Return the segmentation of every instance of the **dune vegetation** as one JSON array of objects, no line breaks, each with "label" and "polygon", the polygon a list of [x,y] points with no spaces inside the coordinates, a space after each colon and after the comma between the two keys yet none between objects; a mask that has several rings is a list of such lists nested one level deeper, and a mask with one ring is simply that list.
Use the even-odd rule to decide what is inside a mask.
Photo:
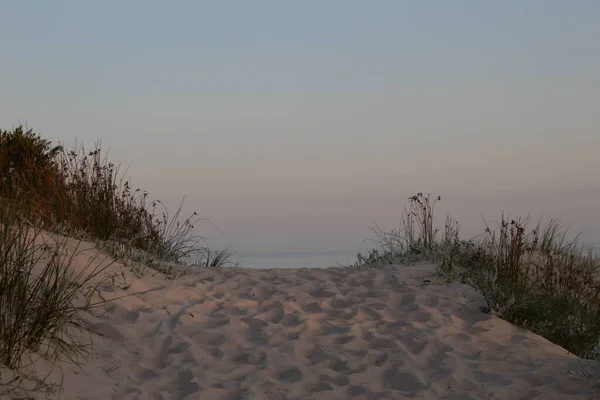
[{"label": "dune vegetation", "polygon": [[600,359],[600,279],[598,274],[600,259],[597,254],[582,243],[580,235],[574,235],[558,220],[551,220],[544,224],[538,222],[533,228],[529,217],[513,218],[503,215],[494,227],[487,224],[485,230],[479,237],[469,240],[460,239],[460,223],[447,216],[442,230],[436,227],[434,217],[436,204],[441,198],[419,193],[409,199],[409,205],[404,209],[399,230],[387,232],[375,227],[378,247],[365,255],[358,254],[356,265],[367,265],[376,266],[385,263],[402,263],[426,260],[439,263],[438,274],[447,281],[456,280],[474,287],[481,293],[487,304],[487,311],[516,325],[529,330],[568,350],[581,358]]},{"label": "dune vegetation", "polygon": [[[52,361],[67,359],[78,363],[79,357],[88,354],[89,346],[75,331],[85,331],[86,325],[81,317],[82,312],[104,307],[105,301],[92,301],[92,295],[103,280],[99,276],[116,258],[128,260],[132,266],[136,260],[147,269],[154,269],[172,280],[182,275],[181,270],[173,269],[173,264],[218,267],[229,264],[231,255],[229,249],[218,250],[209,248],[206,238],[194,234],[195,225],[205,220],[195,214],[181,219],[183,202],[172,216],[160,201],[151,199],[146,191],[133,188],[118,165],[108,160],[98,142],[92,151],[86,151],[83,146],[70,150],[46,140],[33,131],[20,126],[10,131],[0,131],[0,363],[14,370],[25,372],[30,363],[24,355],[36,353]],[[80,243],[95,242],[104,252],[99,252],[76,274],[72,268],[75,256],[83,250],[67,246],[67,238],[76,238]],[[21,376],[0,380],[0,393],[9,393],[18,389]],[[40,379],[36,389],[47,390],[52,389]]]}]

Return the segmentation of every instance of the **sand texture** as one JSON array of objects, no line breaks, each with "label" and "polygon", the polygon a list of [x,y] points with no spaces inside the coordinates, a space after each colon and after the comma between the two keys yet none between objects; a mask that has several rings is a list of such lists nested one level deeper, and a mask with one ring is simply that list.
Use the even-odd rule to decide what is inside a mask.
[{"label": "sand texture", "polygon": [[133,293],[138,294],[115,301],[106,314],[87,317],[93,328],[93,354],[80,368],[64,363],[60,371],[40,362],[38,368],[40,374],[52,371],[49,379],[63,380],[61,399],[201,399],[208,400],[377,399],[592,399],[600,397],[585,374],[598,374],[597,365],[582,360],[542,338],[482,311],[483,302],[472,288],[458,283],[435,284],[432,264],[385,266],[380,268],[280,269],[261,270],[236,268],[191,270],[183,277],[170,282],[160,274],[135,277],[130,268],[117,261],[107,272],[120,275],[120,280],[101,286],[106,299]]}]

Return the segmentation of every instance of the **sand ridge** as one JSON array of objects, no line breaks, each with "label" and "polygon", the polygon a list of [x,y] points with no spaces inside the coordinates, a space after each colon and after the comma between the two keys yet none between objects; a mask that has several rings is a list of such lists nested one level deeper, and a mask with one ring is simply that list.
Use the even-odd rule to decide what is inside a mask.
[{"label": "sand ridge", "polygon": [[88,318],[95,332],[93,357],[80,368],[63,365],[64,389],[60,399],[205,399],[209,400],[376,399],[586,399],[600,398],[590,382],[571,375],[566,371],[592,371],[594,365],[583,361],[544,339],[483,312],[484,304],[473,288],[457,283],[435,284],[433,264],[383,266],[379,268],[280,269],[192,269],[183,277],[170,282],[159,275],[134,278],[126,267],[118,262],[110,267],[111,271],[125,274],[131,286],[125,290],[109,285],[102,286],[104,297],[110,298],[133,292],[140,293],[116,301],[105,315]]}]

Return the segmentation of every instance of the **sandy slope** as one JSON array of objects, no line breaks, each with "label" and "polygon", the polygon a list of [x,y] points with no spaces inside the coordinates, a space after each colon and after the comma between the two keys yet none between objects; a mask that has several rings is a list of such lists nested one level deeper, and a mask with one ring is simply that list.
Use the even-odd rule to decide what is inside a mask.
[{"label": "sandy slope", "polygon": [[[539,337],[480,311],[482,304],[474,290],[464,285],[423,283],[425,277],[431,276],[434,265],[389,266],[378,269],[339,268],[322,270],[298,270],[200,269],[174,281],[167,281],[159,275],[135,278],[127,266],[117,263],[110,267],[110,273],[124,272],[129,287],[125,290],[106,284],[101,288],[107,297],[139,292],[133,296],[118,300],[106,315],[88,318],[99,335],[94,337],[94,356],[80,369],[72,365],[63,365],[64,385],[63,399],[352,399],[589,399],[598,398],[589,381],[568,375],[567,371],[597,373],[598,369]],[[40,364],[39,371],[44,374],[49,367]],[[58,371],[54,371],[52,379],[59,379]],[[122,279],[115,286],[126,287]]]}]

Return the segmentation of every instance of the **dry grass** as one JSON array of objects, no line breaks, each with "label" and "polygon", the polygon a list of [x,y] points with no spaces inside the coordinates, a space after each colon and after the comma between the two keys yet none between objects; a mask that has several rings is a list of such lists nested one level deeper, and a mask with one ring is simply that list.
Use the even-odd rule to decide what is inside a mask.
[{"label": "dry grass", "polygon": [[409,199],[409,207],[405,208],[400,229],[388,232],[375,228],[379,249],[371,251],[367,257],[359,256],[359,264],[371,264],[401,262],[412,259],[424,259],[440,262],[439,273],[448,279],[457,279],[478,289],[486,300],[489,308],[492,313],[510,322],[530,330],[561,346],[582,358],[600,359],[598,351],[600,342],[600,282],[598,273],[600,258],[581,244],[579,235],[571,236],[568,229],[557,220],[552,220],[545,224],[538,224],[530,229],[530,218],[509,218],[503,214],[496,227],[486,226],[485,233],[477,240],[460,240],[458,223],[447,216],[443,232],[434,226],[434,208],[440,197],[432,199],[420,193]]},{"label": "dry grass", "polygon": [[206,267],[217,268],[225,266],[231,266],[236,267],[240,263],[232,261],[233,254],[232,250],[228,247],[221,249],[217,250],[213,250],[208,246],[206,246],[204,251],[196,255],[191,261],[191,266],[202,267]]},{"label": "dry grass", "polygon": [[86,151],[84,147],[76,145],[74,150],[65,150],[63,146],[53,146],[34,132],[19,127],[11,131],[0,131],[0,197],[12,198],[36,210],[36,219],[46,229],[76,237],[92,240],[113,241],[150,253],[158,259],[175,262],[182,262],[198,255],[211,257],[214,251],[206,246],[206,238],[194,234],[196,224],[203,222],[211,222],[193,213],[188,217],[182,217],[183,200],[175,213],[171,214],[160,200],[152,200],[146,191],[134,188],[121,171],[121,166],[108,160],[108,153],[104,154],[98,141],[92,151]]},{"label": "dry grass", "polygon": [[[52,391],[57,388],[38,378],[28,368],[33,364],[30,355],[45,357],[53,363],[63,358],[79,365],[80,357],[88,354],[90,343],[81,339],[80,333],[89,329],[82,318],[83,313],[105,305],[103,300],[93,301],[97,287],[106,280],[99,275],[111,264],[98,259],[100,251],[86,265],[73,268],[80,247],[69,248],[67,236],[92,241],[114,244],[111,254],[122,258],[142,274],[146,268],[152,268],[173,279],[183,273],[169,264],[196,259],[204,261],[196,266],[220,266],[228,264],[231,254],[229,250],[214,251],[208,247],[206,238],[192,234],[196,224],[204,220],[195,214],[180,221],[184,201],[172,216],[160,201],[151,200],[147,192],[133,188],[120,171],[120,166],[111,162],[102,154],[100,141],[90,153],[81,146],[69,151],[60,146],[54,146],[33,131],[18,127],[10,131],[0,131],[0,362],[15,372],[14,377],[7,380],[0,376],[0,396],[14,396],[18,393]],[[144,254],[142,259],[133,254]]]},{"label": "dry grass", "polygon": [[79,364],[81,356],[86,356],[90,349],[90,343],[82,338],[79,332],[89,330],[82,317],[83,313],[104,306],[106,301],[93,299],[97,286],[103,282],[100,275],[111,263],[99,258],[98,253],[83,266],[74,267],[75,257],[81,252],[78,245],[74,248],[67,247],[68,239],[58,235],[50,235],[42,228],[30,222],[33,214],[23,206],[5,198],[0,198],[0,363],[18,372],[15,379],[0,383],[0,391],[16,392],[23,383],[23,376],[27,377],[26,381],[35,382],[32,391],[56,389],[52,386],[32,376],[29,368],[33,362],[32,356],[43,357],[53,362],[64,360]]}]

